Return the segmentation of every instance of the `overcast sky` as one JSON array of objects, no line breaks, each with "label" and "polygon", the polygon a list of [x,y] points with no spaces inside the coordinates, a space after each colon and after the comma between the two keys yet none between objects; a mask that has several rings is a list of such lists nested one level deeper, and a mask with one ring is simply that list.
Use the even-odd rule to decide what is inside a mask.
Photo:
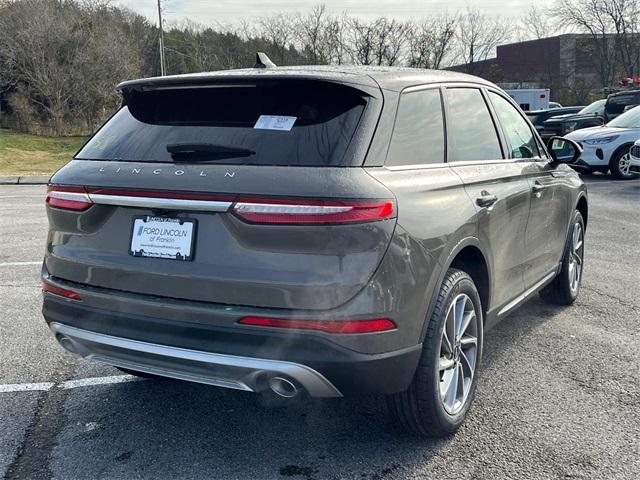
[{"label": "overcast sky", "polygon": [[[550,5],[554,0],[450,0],[446,1],[426,0],[325,0],[324,2],[316,0],[279,0],[275,1],[243,0],[162,0],[163,9],[166,23],[176,23],[186,18],[204,24],[229,24],[282,11],[297,11],[302,12],[320,3],[324,3],[332,14],[344,12],[355,16],[366,17],[388,16],[403,19],[418,19],[445,12],[454,13],[469,6],[480,9],[488,14],[515,17],[522,17],[533,3],[540,7]],[[118,4],[122,4],[150,18],[157,18],[156,0],[114,0]]]}]

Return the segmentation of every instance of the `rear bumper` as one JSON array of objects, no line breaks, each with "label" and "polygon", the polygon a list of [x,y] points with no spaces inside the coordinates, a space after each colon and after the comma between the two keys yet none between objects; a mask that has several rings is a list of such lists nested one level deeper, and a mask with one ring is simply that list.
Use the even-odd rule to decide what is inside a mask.
[{"label": "rear bumper", "polygon": [[[43,315],[59,342],[67,349],[78,355],[110,365],[175,378],[224,387],[257,392],[267,388],[269,378],[279,376],[289,379],[315,397],[331,397],[375,393],[387,394],[405,390],[411,381],[420,357],[421,344],[405,349],[373,354],[355,351],[333,342],[325,336],[311,333],[279,332],[268,329],[241,326],[229,327],[131,313],[101,308],[49,294],[44,294]],[[378,333],[350,335],[355,342],[359,336],[365,343]],[[189,317],[189,308],[185,306],[184,317]]]},{"label": "rear bumper", "polygon": [[290,379],[314,397],[338,397],[343,395],[324,376],[312,369],[296,363],[206,352],[137,341],[93,332],[52,322],[50,327],[59,343],[69,351],[89,359],[110,365],[173,378],[241,390],[258,392],[267,389],[269,379],[276,376]]}]

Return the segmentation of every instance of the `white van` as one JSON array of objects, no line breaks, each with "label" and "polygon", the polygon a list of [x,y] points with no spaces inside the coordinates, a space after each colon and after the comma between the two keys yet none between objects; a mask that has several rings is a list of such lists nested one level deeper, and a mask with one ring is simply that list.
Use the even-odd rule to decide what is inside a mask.
[{"label": "white van", "polygon": [[549,108],[550,94],[550,89],[517,89],[509,90],[507,89],[506,91],[518,104],[524,111],[545,110]]}]

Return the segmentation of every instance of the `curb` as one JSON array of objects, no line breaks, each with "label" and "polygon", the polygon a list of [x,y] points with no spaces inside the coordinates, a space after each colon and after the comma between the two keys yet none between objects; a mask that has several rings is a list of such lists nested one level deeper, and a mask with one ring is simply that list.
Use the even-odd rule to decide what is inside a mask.
[{"label": "curb", "polygon": [[47,184],[49,180],[50,176],[0,176],[0,185],[38,185]]}]

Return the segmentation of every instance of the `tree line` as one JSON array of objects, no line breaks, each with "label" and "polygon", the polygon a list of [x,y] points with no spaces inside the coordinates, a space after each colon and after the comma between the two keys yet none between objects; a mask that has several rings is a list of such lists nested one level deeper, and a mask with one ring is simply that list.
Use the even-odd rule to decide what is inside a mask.
[{"label": "tree line", "polygon": [[[494,55],[497,46],[508,42],[554,35],[569,28],[592,35],[603,75],[603,85],[611,80],[620,63],[638,64],[638,49],[633,49],[625,39],[637,31],[637,0],[559,0],[551,10],[530,9],[521,20],[489,16],[476,9],[469,8],[458,13],[433,15],[421,20],[403,21],[385,17],[366,20],[346,14],[331,14],[323,4],[297,14],[283,13],[251,19],[234,26],[209,26],[188,22],[164,27],[167,74],[175,74],[252,66],[255,52],[264,51],[278,65],[332,64],[382,65],[440,69],[461,63],[467,73],[478,74],[483,61]],[[121,102],[113,87],[124,79],[159,75],[158,26],[143,16],[105,0],[0,0],[0,122],[20,130],[38,133],[67,134],[88,133],[96,129]],[[611,34],[616,35],[615,49],[611,45]]]}]

